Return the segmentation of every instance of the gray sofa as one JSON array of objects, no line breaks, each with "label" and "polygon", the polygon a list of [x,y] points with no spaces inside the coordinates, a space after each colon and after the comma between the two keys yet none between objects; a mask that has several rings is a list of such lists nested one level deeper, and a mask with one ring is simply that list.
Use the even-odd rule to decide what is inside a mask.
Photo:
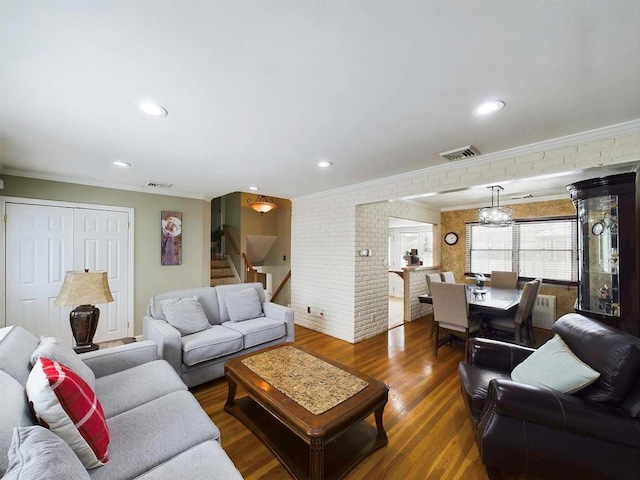
[{"label": "gray sofa", "polygon": [[[293,309],[266,301],[262,283],[250,283],[215,286],[174,291],[154,295],[151,299],[143,325],[143,336],[145,340],[151,340],[157,344],[161,358],[167,360],[179,374],[186,385],[190,387],[224,376],[224,363],[231,358],[247,353],[284,342],[292,342],[294,338],[294,316]],[[163,311],[162,302],[170,299],[196,297],[212,327],[200,332],[182,336],[178,330],[168,323]],[[248,320],[235,322],[231,321],[225,298],[225,294],[248,289],[253,287],[257,292],[263,316]]]},{"label": "gray sofa", "polygon": [[[103,408],[110,436],[109,461],[106,465],[88,470],[75,458],[61,457],[53,462],[44,455],[39,466],[40,457],[31,458],[36,463],[13,478],[69,478],[158,480],[168,478],[213,479],[241,479],[242,477],[220,445],[220,432],[168,363],[157,358],[157,346],[148,340],[131,344],[83,354],[79,356],[95,375],[95,391]],[[0,329],[0,477],[4,475],[8,465],[8,453],[15,427],[29,427],[38,424],[29,406],[25,386],[31,367],[30,358],[39,343],[38,339],[19,325]],[[50,436],[62,443],[57,437],[38,426],[14,431],[28,431]],[[78,464],[82,471],[82,476],[64,471],[67,459],[71,467]],[[52,473],[54,463],[57,469],[57,476]],[[74,456],[73,450],[68,449],[69,455]]]}]

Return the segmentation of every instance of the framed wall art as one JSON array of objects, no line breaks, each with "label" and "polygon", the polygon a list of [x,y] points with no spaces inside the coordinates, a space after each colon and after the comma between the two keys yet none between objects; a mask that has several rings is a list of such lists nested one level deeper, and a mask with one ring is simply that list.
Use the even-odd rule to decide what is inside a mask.
[{"label": "framed wall art", "polygon": [[161,265],[181,265],[182,261],[182,213],[173,211],[161,211]]}]

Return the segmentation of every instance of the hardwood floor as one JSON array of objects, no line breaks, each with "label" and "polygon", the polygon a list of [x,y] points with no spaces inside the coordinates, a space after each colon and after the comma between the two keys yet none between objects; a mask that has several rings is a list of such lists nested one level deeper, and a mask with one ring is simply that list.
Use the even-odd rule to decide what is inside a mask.
[{"label": "hardwood floor", "polygon": [[[488,478],[486,470],[481,462],[461,395],[457,371],[457,364],[463,360],[463,351],[446,346],[439,349],[437,360],[433,357],[431,340],[429,335],[431,322],[430,317],[405,324],[375,337],[354,345],[296,325],[296,342],[385,382],[390,386],[389,400],[384,413],[384,423],[389,439],[388,445],[373,453],[348,474],[346,478],[352,480],[400,479],[404,480],[443,479],[475,480]],[[290,479],[286,470],[267,448],[241,423],[223,410],[227,389],[225,379],[220,379],[191,389],[195,396],[221,431],[222,445],[245,479]],[[367,421],[374,425],[374,420],[372,415]],[[238,398],[244,393],[239,388]]]}]

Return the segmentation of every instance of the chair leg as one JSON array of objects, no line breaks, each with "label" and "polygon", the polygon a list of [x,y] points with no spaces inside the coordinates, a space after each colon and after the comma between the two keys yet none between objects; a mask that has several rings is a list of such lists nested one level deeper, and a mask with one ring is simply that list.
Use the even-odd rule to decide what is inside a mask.
[{"label": "chair leg", "polygon": [[437,353],[439,341],[439,324],[436,324],[438,323],[434,321],[435,325],[435,332],[434,351],[434,357],[437,358]]}]

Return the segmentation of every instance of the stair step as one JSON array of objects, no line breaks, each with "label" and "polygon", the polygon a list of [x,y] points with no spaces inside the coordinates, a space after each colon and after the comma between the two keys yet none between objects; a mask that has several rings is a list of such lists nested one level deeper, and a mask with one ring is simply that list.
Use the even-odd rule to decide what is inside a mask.
[{"label": "stair step", "polygon": [[220,277],[218,278],[212,278],[210,284],[213,287],[219,285],[233,284],[237,283],[236,278],[234,277]]},{"label": "stair step", "polygon": [[215,277],[234,276],[232,269],[228,267],[223,267],[225,268],[212,268],[211,271],[211,277]]},{"label": "stair step", "polygon": [[210,264],[211,268],[219,268],[228,267],[229,263],[227,259],[212,259]]}]

